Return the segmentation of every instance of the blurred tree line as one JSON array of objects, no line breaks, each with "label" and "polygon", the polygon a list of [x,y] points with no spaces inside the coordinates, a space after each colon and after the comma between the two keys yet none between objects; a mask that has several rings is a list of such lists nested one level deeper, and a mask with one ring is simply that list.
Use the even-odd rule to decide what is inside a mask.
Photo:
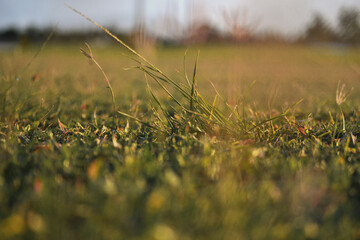
[{"label": "blurred tree line", "polygon": [[360,10],[353,8],[342,8],[339,13],[336,28],[332,27],[330,23],[327,22],[323,16],[318,13],[314,14],[313,18],[305,31],[304,40],[311,42],[341,42],[349,44],[360,44]]},{"label": "blurred tree line", "polygon": [[[193,23],[191,27],[184,30],[181,35],[183,39],[171,39],[178,44],[195,44],[211,42],[226,42],[230,43],[259,42],[287,42],[286,38],[278,34],[256,35],[254,32],[257,25],[252,25],[246,22],[247,11],[243,12],[239,10],[229,13],[224,12],[224,19],[228,27],[226,35],[207,22]],[[335,42],[349,44],[360,44],[360,13],[359,9],[347,7],[341,9],[338,15],[337,24],[331,24],[319,13],[314,14],[312,19],[306,27],[303,35],[296,40],[303,42]],[[34,27],[30,27],[24,31],[20,31],[15,28],[10,28],[0,31],[0,42],[18,42],[24,47],[34,42],[41,42],[45,40],[52,30],[51,28],[41,29]],[[103,43],[112,42],[110,38],[100,30],[95,29],[90,31],[55,32],[52,41],[67,42],[97,40]],[[117,31],[116,28],[110,27],[108,29],[123,40],[131,45],[136,44],[139,28],[133,29],[134,32],[126,33]],[[166,39],[157,39],[157,43],[167,44]],[[149,36],[151,38],[155,40],[155,36]],[[163,21],[168,23],[169,21]]]},{"label": "blurred tree line", "polygon": [[[56,29],[50,28],[41,29],[34,26],[31,26],[24,30],[21,31],[14,27],[8,28],[0,32],[0,42],[7,43],[19,43],[22,49],[26,49],[32,44],[43,43],[52,32],[55,31],[52,36],[51,41],[57,43],[59,42],[64,43],[73,43],[91,41],[98,41],[98,43],[106,44],[109,42],[113,42],[111,38],[100,30],[96,29],[85,31],[56,31]],[[115,28],[109,27],[108,28],[111,32],[115,34],[124,41],[128,43],[130,42],[131,35],[118,31]]]}]

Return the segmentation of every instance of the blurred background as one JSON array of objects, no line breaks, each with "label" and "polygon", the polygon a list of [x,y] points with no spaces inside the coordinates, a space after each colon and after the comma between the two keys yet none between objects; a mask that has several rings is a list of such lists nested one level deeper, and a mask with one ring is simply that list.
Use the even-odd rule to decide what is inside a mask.
[{"label": "blurred background", "polygon": [[360,0],[320,0],[314,1],[306,0],[302,1],[294,0],[225,0],[221,1],[211,0],[114,0],[98,1],[92,0],[60,1],[32,0],[34,1],[12,0],[13,1],[0,1],[0,48],[5,48],[20,44],[25,45],[31,42],[43,41],[56,24],[59,23],[53,40],[62,41],[95,40],[99,43],[106,44],[108,40],[96,27],[66,7],[64,3],[68,4],[84,13],[122,38],[137,47],[160,45],[181,45],[213,43],[283,42],[302,42],[355,44],[360,42],[360,27],[359,18]]},{"label": "blurred background", "polygon": [[[185,72],[183,65],[184,52],[188,51],[186,67],[190,75],[197,52],[201,51],[199,65],[197,72],[199,89],[210,99],[215,94],[209,81],[217,88],[229,103],[236,104],[250,85],[256,80],[256,87],[253,91],[251,101],[257,109],[283,109],[303,98],[302,106],[306,111],[319,112],[334,103],[334,97],[339,81],[358,91],[360,75],[360,0],[222,0],[108,0],[104,1],[92,0],[54,1],[40,0],[25,1],[21,0],[0,1],[0,51],[3,57],[0,61],[1,70],[11,75],[20,71],[30,60],[32,65],[28,72],[31,79],[39,79],[51,89],[61,89],[58,79],[71,77],[71,83],[78,82],[77,89],[83,88],[84,82],[88,85],[87,94],[95,96],[96,86],[101,86],[103,79],[96,68],[91,68],[79,52],[85,41],[92,46],[95,54],[112,82],[114,90],[126,98],[133,99],[144,96],[144,79],[142,74],[135,71],[124,71],[129,65],[129,59],[123,57],[125,50],[100,29],[66,6],[66,4],[82,12],[106,28],[150,60],[177,81],[183,81],[178,72]],[[36,61],[31,60],[51,33],[55,29],[54,34]],[[352,94],[352,101],[357,102],[360,98],[357,94]],[[107,88],[101,89],[101,96],[107,95]],[[64,81],[64,89],[68,88],[69,81]],[[52,79],[57,87],[50,88]]]}]

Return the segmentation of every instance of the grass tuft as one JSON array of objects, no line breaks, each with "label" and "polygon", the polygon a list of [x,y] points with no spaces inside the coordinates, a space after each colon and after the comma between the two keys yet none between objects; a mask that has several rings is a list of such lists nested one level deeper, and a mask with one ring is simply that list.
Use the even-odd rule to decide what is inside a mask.
[{"label": "grass tuft", "polygon": [[[199,133],[205,132],[210,135],[220,135],[224,137],[229,136],[237,139],[245,135],[253,134],[253,130],[266,123],[283,117],[288,113],[290,109],[298,105],[301,101],[295,103],[292,107],[287,109],[279,115],[261,121],[257,123],[251,121],[247,121],[245,111],[245,97],[253,84],[250,85],[243,98],[243,119],[236,118],[235,122],[232,118],[226,116],[225,112],[220,109],[224,108],[229,108],[226,103],[222,108],[215,107],[217,96],[216,95],[212,104],[202,97],[196,88],[199,51],[196,57],[191,84],[187,76],[185,65],[186,51],[184,57],[184,80],[188,83],[189,88],[178,83],[166,74],[143,56],[129,46],[118,38],[107,29],[94,21],[84,14],[68,5],[65,5],[98,27],[137,57],[135,61],[138,65],[134,67],[141,71],[147,76],[159,85],[159,86],[174,103],[176,103],[177,107],[171,106],[167,106],[175,113],[171,114],[169,110],[161,103],[147,84],[151,96],[154,100],[166,119],[166,121],[160,120],[163,126],[167,128],[160,131],[164,132],[173,133],[178,132],[190,121],[195,127]],[[100,65],[96,62],[91,53],[90,47],[86,44],[90,53],[81,50],[84,55],[92,60],[99,68],[107,81],[112,94],[114,104],[114,95],[110,83],[107,78]],[[185,102],[178,99],[174,94],[170,92],[169,87],[172,88],[186,100]],[[144,123],[135,117],[130,117],[134,120]],[[148,126],[159,125],[161,124],[146,124]],[[123,115],[129,117],[129,114],[120,113]],[[162,123],[168,122],[167,127]],[[174,115],[181,116],[174,119]],[[233,113],[233,109],[230,108],[230,112]],[[156,114],[156,118],[159,119],[159,115]],[[212,129],[218,129],[215,131]]]}]

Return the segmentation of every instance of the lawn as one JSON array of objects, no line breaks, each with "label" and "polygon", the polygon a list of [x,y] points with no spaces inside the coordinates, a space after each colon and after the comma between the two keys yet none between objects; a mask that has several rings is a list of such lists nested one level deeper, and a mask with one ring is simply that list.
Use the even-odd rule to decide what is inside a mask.
[{"label": "lawn", "polygon": [[[89,41],[93,55],[110,81],[115,97],[115,113],[110,91],[102,73],[93,61],[80,53],[79,47],[88,52],[84,44],[58,44],[50,42],[34,59],[40,45],[0,52],[0,239],[222,239],[360,239],[360,142],[359,112],[360,48],[334,46],[261,44],[192,46],[187,51],[185,63],[189,84],[184,76],[184,59],[185,47],[162,47],[140,52],[157,68],[152,68],[132,55],[119,45],[101,45]],[[200,51],[194,85],[193,73],[198,49]]]}]

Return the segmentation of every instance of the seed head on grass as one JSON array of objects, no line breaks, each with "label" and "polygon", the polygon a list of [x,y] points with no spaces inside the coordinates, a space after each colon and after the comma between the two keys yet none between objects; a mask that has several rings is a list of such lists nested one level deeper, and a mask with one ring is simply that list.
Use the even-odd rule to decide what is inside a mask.
[{"label": "seed head on grass", "polygon": [[89,45],[85,42],[85,46],[86,46],[89,52],[88,54],[84,49],[80,48],[80,52],[85,56],[91,60],[93,59],[93,57],[91,49]]},{"label": "seed head on grass", "polygon": [[[346,124],[344,114],[341,105],[345,102],[347,98],[350,94],[352,90],[351,88],[348,92],[345,92],[345,84],[342,84],[340,87],[340,83],[339,81],[338,86],[336,92],[336,103],[338,106],[341,114],[342,122],[343,128],[342,126],[342,131],[345,132],[346,130]],[[334,133],[335,135],[335,130]]]},{"label": "seed head on grass", "polygon": [[350,94],[352,90],[351,88],[348,92],[344,92],[346,91],[344,90],[346,85],[342,83],[340,87],[340,83],[339,81],[338,86],[336,92],[336,102],[338,106],[342,105],[346,100],[347,98]]}]

